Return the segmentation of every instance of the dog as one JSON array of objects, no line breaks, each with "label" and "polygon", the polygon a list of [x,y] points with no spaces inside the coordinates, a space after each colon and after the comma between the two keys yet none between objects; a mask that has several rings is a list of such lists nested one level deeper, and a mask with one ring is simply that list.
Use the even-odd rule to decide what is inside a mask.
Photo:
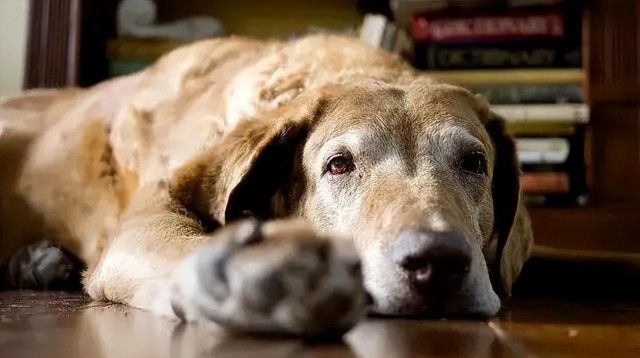
[{"label": "dog", "polygon": [[316,35],[289,42],[261,41],[238,37],[198,41],[168,53],[148,69],[83,89],[34,90],[4,100],[0,106],[0,157],[2,161],[2,252],[4,256],[40,238],[51,238],[86,264],[83,288],[94,300],[117,302],[186,321],[212,321],[230,330],[307,335],[347,331],[367,312],[378,315],[439,317],[464,316],[487,318],[498,313],[533,246],[530,219],[520,198],[519,167],[513,140],[506,131],[504,120],[492,112],[487,102],[461,87],[436,82],[400,58],[349,37]]}]

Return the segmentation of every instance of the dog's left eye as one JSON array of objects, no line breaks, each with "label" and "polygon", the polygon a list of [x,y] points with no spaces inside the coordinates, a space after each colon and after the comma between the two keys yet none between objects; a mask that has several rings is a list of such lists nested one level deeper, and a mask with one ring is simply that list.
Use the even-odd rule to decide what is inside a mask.
[{"label": "dog's left eye", "polygon": [[355,170],[355,165],[352,159],[349,155],[345,154],[337,154],[329,158],[327,165],[327,171],[333,175],[339,175],[346,174]]},{"label": "dog's left eye", "polygon": [[479,152],[473,152],[465,155],[462,160],[461,164],[461,168],[465,171],[480,175],[487,175],[487,162],[486,157],[483,153]]}]

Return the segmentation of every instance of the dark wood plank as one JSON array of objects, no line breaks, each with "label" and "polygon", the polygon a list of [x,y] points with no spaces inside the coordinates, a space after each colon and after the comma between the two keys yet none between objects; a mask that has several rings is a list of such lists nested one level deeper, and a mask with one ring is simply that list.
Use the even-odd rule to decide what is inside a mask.
[{"label": "dark wood plank", "polygon": [[588,96],[592,110],[590,122],[592,133],[592,150],[590,154],[593,179],[593,197],[596,202],[615,203],[623,202],[637,205],[640,201],[640,132],[640,31],[640,0],[611,1],[592,0],[588,2],[585,38],[587,42],[586,64]]},{"label": "dark wood plank", "polygon": [[74,86],[78,84],[78,64],[80,31],[79,22],[81,10],[80,5],[80,0],[39,0],[30,2],[30,13],[27,49],[26,70],[24,89]]},{"label": "dark wood plank", "polygon": [[490,325],[498,334],[509,338],[521,352],[526,352],[527,356],[550,357],[637,357],[640,351],[640,327],[637,323],[640,318],[640,309],[637,305],[595,304],[576,302],[562,302],[548,298],[547,300],[520,300],[506,318],[492,321]]},{"label": "dark wood plank", "polygon": [[592,106],[591,124],[592,130],[592,142],[591,165],[594,184],[592,188],[593,199],[597,202],[635,204],[640,202],[640,107],[636,105],[607,104],[597,103]]},{"label": "dark wood plank", "polygon": [[592,0],[588,2],[586,21],[586,30],[585,38],[588,43],[586,48],[588,52],[585,57],[588,80],[589,97],[590,102],[601,102],[636,101],[640,100],[640,94],[637,90],[640,86],[640,66],[638,62],[640,50],[639,44],[640,28],[640,0],[622,0],[618,1],[602,0]]},{"label": "dark wood plank", "polygon": [[624,357],[640,352],[640,307],[636,304],[600,304],[560,301],[556,299],[522,299],[512,302],[509,309],[489,322],[466,320],[366,319],[340,340],[321,342],[307,342],[297,339],[271,338],[228,334],[217,327],[203,324],[181,324],[173,320],[119,305],[87,303],[86,298],[80,295],[12,292],[0,292],[0,357],[210,357],[214,356],[253,357],[465,357],[583,356]]},{"label": "dark wood plank", "polygon": [[561,249],[572,249],[629,252],[640,252],[640,212],[637,208],[629,207],[600,206],[583,208],[543,208],[531,210],[535,244]]},{"label": "dark wood plank", "polygon": [[640,0],[588,0],[584,26],[584,51],[587,97],[592,109],[586,157],[591,193],[591,207],[571,209],[541,209],[532,211],[535,238],[538,243],[555,248],[614,251],[623,252],[640,252],[640,137]]}]

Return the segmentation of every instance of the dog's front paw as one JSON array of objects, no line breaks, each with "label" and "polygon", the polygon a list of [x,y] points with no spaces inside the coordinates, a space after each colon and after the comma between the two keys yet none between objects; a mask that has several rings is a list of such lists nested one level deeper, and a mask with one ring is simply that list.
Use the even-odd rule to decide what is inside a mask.
[{"label": "dog's front paw", "polygon": [[364,313],[366,302],[366,294],[363,286],[359,260],[351,244],[346,240],[339,240],[317,235],[309,225],[300,220],[275,221],[262,224],[255,220],[246,220],[228,226],[215,233],[210,241],[183,261],[175,273],[172,306],[176,315],[185,320],[212,320],[231,330],[248,332],[279,333],[298,335],[313,335],[344,332],[357,323]]},{"label": "dog's front paw", "polygon": [[71,254],[49,241],[42,240],[23,248],[14,254],[0,266],[0,287],[23,289],[35,289],[39,290],[58,289],[81,289],[80,280],[81,264]]}]

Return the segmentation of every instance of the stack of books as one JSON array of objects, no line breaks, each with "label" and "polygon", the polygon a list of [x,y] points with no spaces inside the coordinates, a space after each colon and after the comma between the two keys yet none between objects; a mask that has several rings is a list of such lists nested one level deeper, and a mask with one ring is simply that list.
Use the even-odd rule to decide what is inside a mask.
[{"label": "stack of books", "polygon": [[358,32],[360,40],[373,46],[379,47],[389,52],[406,56],[412,47],[412,41],[407,31],[400,28],[386,16],[382,14],[365,14],[361,25]]},{"label": "stack of books", "polygon": [[[539,1],[537,6],[512,7],[504,6],[460,7],[460,0],[454,8],[442,5],[448,1],[418,0],[395,0],[397,10],[410,5],[415,9],[426,9],[411,14],[410,22],[396,12],[395,24],[409,29],[413,42],[410,59],[417,68],[424,70],[439,81],[461,85],[483,96],[491,103],[493,111],[504,117],[511,133],[515,136],[523,172],[521,185],[530,205],[558,206],[573,206],[586,204],[588,197],[587,172],[588,123],[589,111],[584,94],[584,72],[582,68],[582,9],[574,3],[560,3],[556,1]],[[431,8],[436,3],[441,7],[436,10]],[[524,3],[537,3],[528,0]]]},{"label": "stack of books", "polygon": [[582,87],[584,80],[584,72],[578,68],[572,69],[511,69],[489,70],[439,71],[430,72],[433,77],[443,82],[459,84],[481,94],[488,99],[494,112],[505,118],[509,130],[515,137],[523,172],[521,182],[522,189],[527,194],[527,201],[532,205],[557,206],[581,206],[587,203],[588,196],[586,150],[587,152],[589,110],[584,101]]}]

